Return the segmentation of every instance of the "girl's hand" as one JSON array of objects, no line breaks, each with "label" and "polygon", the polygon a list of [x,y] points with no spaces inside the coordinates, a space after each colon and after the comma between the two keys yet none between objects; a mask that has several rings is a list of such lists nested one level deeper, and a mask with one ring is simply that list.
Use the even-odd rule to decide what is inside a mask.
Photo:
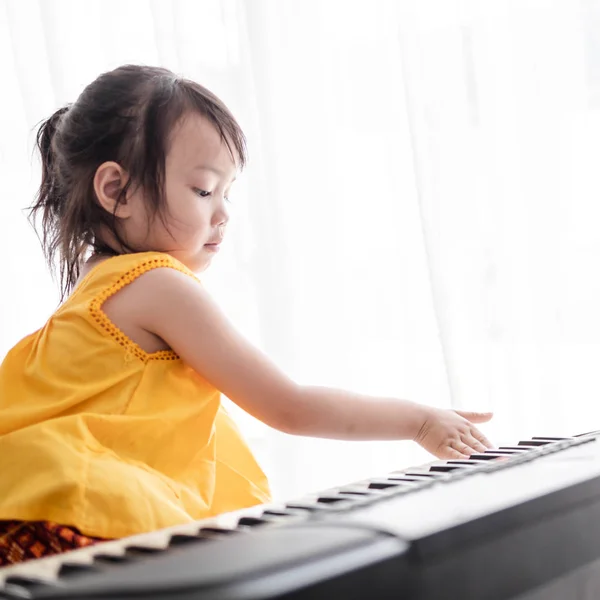
[{"label": "girl's hand", "polygon": [[492,417],[492,413],[480,413],[427,407],[424,420],[414,440],[426,450],[441,459],[451,459],[468,458],[472,453],[484,451],[492,446],[485,436],[472,424],[488,422]]}]

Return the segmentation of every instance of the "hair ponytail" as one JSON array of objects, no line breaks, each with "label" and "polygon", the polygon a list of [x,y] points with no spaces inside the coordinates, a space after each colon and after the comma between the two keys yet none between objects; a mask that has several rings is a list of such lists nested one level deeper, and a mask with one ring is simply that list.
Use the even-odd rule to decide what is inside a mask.
[{"label": "hair ponytail", "polygon": [[34,225],[37,218],[41,215],[41,236],[40,236],[44,254],[50,268],[54,267],[54,261],[60,242],[60,221],[64,205],[64,195],[61,189],[56,152],[54,141],[62,117],[69,109],[69,105],[59,109],[46,120],[41,123],[36,136],[36,147],[39,151],[41,159],[41,182],[33,206],[30,207],[29,218]]},{"label": "hair ponytail", "polygon": [[59,211],[60,200],[56,186],[56,180],[54,171],[55,167],[55,155],[53,147],[53,140],[61,117],[67,112],[69,107],[66,106],[59,109],[39,127],[36,138],[36,145],[40,152],[42,164],[42,179],[34,209],[44,208],[53,211]]}]

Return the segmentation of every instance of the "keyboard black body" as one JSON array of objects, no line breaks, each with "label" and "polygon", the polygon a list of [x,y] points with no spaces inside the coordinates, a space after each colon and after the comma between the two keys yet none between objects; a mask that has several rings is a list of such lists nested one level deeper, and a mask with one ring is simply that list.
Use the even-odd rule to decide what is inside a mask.
[{"label": "keyboard black body", "polygon": [[[138,541],[126,546],[120,557],[102,553],[102,544],[96,547],[97,557],[90,566],[78,565],[65,554],[59,576],[46,581],[14,571],[0,584],[0,598],[38,598],[94,600],[145,598],[156,600],[234,600],[259,599],[315,600],[326,599],[489,600],[524,599],[536,590],[578,573],[600,559],[600,446],[594,434],[573,438],[528,440],[532,446],[521,444],[461,462],[442,461],[337,488],[287,505],[258,507],[235,515],[235,525],[201,522],[191,531],[172,535],[167,549],[156,551]],[[574,578],[573,593],[563,600],[579,598],[586,584]]]}]

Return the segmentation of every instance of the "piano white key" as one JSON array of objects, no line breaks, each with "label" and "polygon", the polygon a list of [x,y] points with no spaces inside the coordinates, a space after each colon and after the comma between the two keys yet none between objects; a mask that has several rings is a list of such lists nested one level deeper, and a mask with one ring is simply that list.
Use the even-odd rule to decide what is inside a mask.
[{"label": "piano white key", "polygon": [[[88,547],[83,550],[87,551],[94,559],[98,555],[105,555],[117,557],[125,555],[126,548],[122,541],[123,540],[112,540],[114,541],[101,542],[92,546]],[[68,557],[68,553],[62,556]]]},{"label": "piano white key", "polygon": [[59,555],[50,557],[38,559],[15,565],[7,566],[0,568],[0,587],[4,587],[7,577],[18,576],[46,583],[52,583],[56,581],[64,556]]},{"label": "piano white key", "polygon": [[240,517],[246,514],[254,516],[251,512],[246,513],[245,511],[241,512],[237,510],[236,512],[223,514],[214,519],[209,525],[203,525],[203,527],[209,526],[229,530],[233,530],[237,527],[237,523]]},{"label": "piano white key", "polygon": [[129,537],[123,541],[125,548],[140,547],[150,549],[163,549],[167,547],[169,543],[171,535],[167,530],[160,530],[159,531],[147,534],[142,534]]}]

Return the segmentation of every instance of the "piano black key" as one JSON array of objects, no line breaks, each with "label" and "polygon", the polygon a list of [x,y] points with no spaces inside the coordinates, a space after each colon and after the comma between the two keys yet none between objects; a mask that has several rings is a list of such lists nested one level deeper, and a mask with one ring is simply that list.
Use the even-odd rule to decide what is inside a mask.
[{"label": "piano black key", "polygon": [[[430,471],[435,472],[448,472],[459,471],[465,467],[462,465],[456,465],[448,463],[444,465],[434,465],[430,467]],[[474,464],[476,463],[471,463]]]},{"label": "piano black key", "polygon": [[482,461],[493,461],[508,460],[510,457],[507,455],[496,453],[491,452],[487,453],[474,453],[469,456],[469,460]]},{"label": "piano black key", "polygon": [[197,535],[177,533],[172,536],[169,542],[169,546],[177,546],[184,545],[190,543],[200,542],[200,541],[204,542],[208,539]]},{"label": "piano black key", "polygon": [[259,526],[266,525],[273,522],[278,519],[275,517],[271,519],[260,518],[258,517],[246,516],[240,518],[237,523],[237,527],[254,527]]},{"label": "piano black key", "polygon": [[101,564],[107,564],[122,563],[130,561],[132,558],[124,553],[122,554],[98,554],[94,556],[94,562],[97,562]]},{"label": "piano black key", "polygon": [[228,536],[237,533],[235,529],[229,529],[211,526],[203,527],[198,531],[198,534],[203,536],[206,535],[211,535]]},{"label": "piano black key", "polygon": [[72,562],[66,562],[61,564],[60,568],[58,573],[60,577],[66,577],[70,575],[93,571],[94,569],[93,563],[87,564]]},{"label": "piano black key", "polygon": [[552,441],[550,440],[536,439],[531,439],[533,440],[519,441],[518,444],[520,446],[544,446],[552,443]]},{"label": "piano black key", "polygon": [[411,477],[416,477],[420,478],[422,477],[426,478],[439,479],[447,477],[445,473],[426,471],[419,471],[411,470],[410,472],[406,472],[406,476]]},{"label": "piano black key", "polygon": [[600,430],[595,430],[597,431],[594,431],[578,434],[572,437],[577,438],[581,438],[590,436],[592,437],[596,437],[600,436]]},{"label": "piano black key", "polygon": [[358,488],[341,489],[337,490],[338,494],[348,497],[355,504],[365,504],[385,498],[402,493],[409,490],[413,487],[408,482],[404,482],[404,485],[396,485],[393,487],[388,487],[379,489],[366,487],[364,489]]},{"label": "piano black key", "polygon": [[425,479],[413,477],[392,477],[394,478],[372,480],[367,486],[371,489],[379,490],[392,489],[400,489],[408,487],[413,487],[423,483]]},{"label": "piano black key", "polygon": [[[7,575],[5,581],[8,584],[22,586],[27,589],[32,586],[39,585],[43,583],[38,577],[33,576],[29,576],[26,574],[18,574],[16,575]],[[21,596],[25,598],[28,596]]]},{"label": "piano black key", "polygon": [[137,545],[125,547],[125,554],[130,557],[134,557],[142,555],[154,554],[158,553],[162,551],[162,549],[150,546],[146,547],[147,546]]},{"label": "piano black key", "polygon": [[401,485],[391,482],[373,482],[369,484],[369,488],[372,489],[385,489],[398,487]]},{"label": "piano black key", "polygon": [[327,504],[333,504],[342,503],[347,502],[345,503],[353,502],[350,499],[342,496],[328,495],[324,495],[317,498],[317,502]]},{"label": "piano black key", "polygon": [[576,439],[572,437],[561,437],[541,436],[534,436],[530,439],[535,440],[543,440],[562,441],[566,441]]},{"label": "piano black key", "polygon": [[521,448],[517,450],[499,450],[489,449],[484,451],[484,453],[488,453],[508,455],[518,455],[527,452],[527,450],[523,448]]},{"label": "piano black key", "polygon": [[303,510],[313,512],[313,511],[326,510],[328,506],[321,504],[317,504],[316,502],[312,502],[292,502],[286,505],[286,507],[291,508]]},{"label": "piano black key", "polygon": [[336,491],[341,494],[358,495],[369,496],[374,497],[381,496],[381,492],[369,488],[365,486],[364,488],[356,487],[348,487],[340,488]]},{"label": "piano black key", "polygon": [[539,450],[539,448],[535,446],[529,446],[521,445],[519,446],[501,446],[497,449],[500,450],[519,450],[524,451]]},{"label": "piano black key", "polygon": [[274,508],[270,509],[263,510],[261,514],[267,516],[283,516],[296,517],[305,515],[304,511],[300,510],[290,509],[279,509]]},{"label": "piano black key", "polygon": [[[313,500],[286,503],[285,507],[291,508],[309,511],[309,512],[318,511],[338,511],[342,508],[335,503],[319,501],[319,499]],[[349,507],[354,503],[349,499],[342,498],[347,502],[344,506]]]},{"label": "piano black key", "polygon": [[[469,461],[469,459],[455,459],[457,460],[452,459],[447,461],[447,465],[451,466],[455,466],[457,468],[465,467],[470,468],[474,468],[482,466],[480,462],[474,461]],[[430,468],[432,469],[438,465],[435,465]]]}]

